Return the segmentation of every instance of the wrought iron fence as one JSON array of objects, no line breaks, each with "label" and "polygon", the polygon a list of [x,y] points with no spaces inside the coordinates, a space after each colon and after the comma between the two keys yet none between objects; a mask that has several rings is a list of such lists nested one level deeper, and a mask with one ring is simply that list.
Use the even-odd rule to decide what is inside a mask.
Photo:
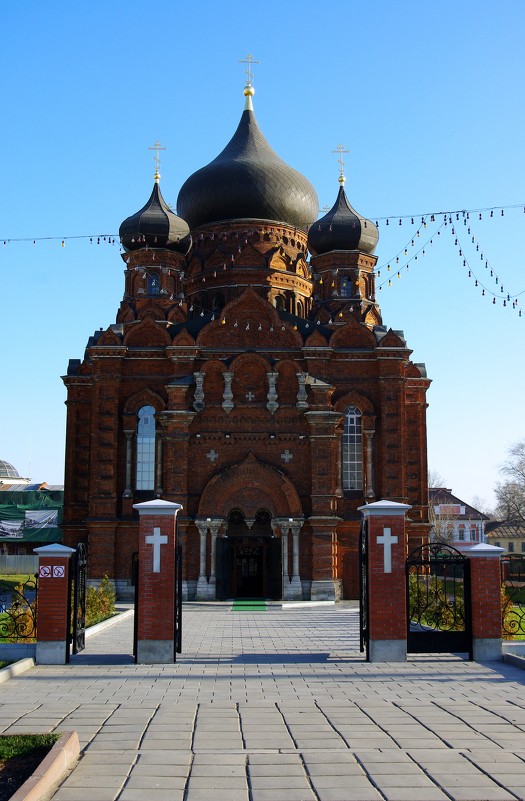
[{"label": "wrought iron fence", "polygon": [[520,638],[520,635],[525,635],[525,554],[508,554],[501,560],[502,586],[502,638],[507,639]]},{"label": "wrought iron fence", "polygon": [[0,641],[9,642],[28,641],[36,639],[37,625],[36,599],[37,593],[37,583],[36,576],[28,576],[27,580],[15,586],[11,583],[6,581],[0,581]]},{"label": "wrought iron fence", "polygon": [[466,652],[470,654],[472,649],[471,634],[469,564],[463,555],[447,543],[430,543],[422,546],[411,553],[406,563],[407,621],[407,649],[409,653]]}]

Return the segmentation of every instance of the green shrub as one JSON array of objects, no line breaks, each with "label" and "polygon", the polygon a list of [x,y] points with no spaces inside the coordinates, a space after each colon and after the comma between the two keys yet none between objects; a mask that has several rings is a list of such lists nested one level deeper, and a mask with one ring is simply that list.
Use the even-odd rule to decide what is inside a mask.
[{"label": "green shrub", "polygon": [[86,628],[101,622],[115,615],[115,592],[112,584],[106,575],[98,587],[88,586],[86,594]]},{"label": "green shrub", "polygon": [[457,582],[455,589],[455,598],[451,591],[453,589],[445,579],[429,574],[420,574],[410,573],[409,578],[409,614],[412,621],[429,628],[441,631],[452,630],[462,630],[464,626],[464,615],[463,582]]}]

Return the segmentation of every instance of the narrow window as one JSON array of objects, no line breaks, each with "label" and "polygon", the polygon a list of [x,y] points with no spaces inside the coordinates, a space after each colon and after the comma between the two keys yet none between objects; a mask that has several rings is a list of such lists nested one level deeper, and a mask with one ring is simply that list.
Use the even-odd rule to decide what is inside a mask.
[{"label": "narrow window", "polygon": [[352,297],[352,288],[353,290],[351,278],[347,276],[343,276],[341,280],[340,285],[340,293],[341,297],[349,298]]},{"label": "narrow window", "polygon": [[513,541],[509,541],[508,544],[508,549],[507,549],[509,553],[512,552],[514,552],[514,543]]},{"label": "narrow window", "polygon": [[212,303],[212,309],[214,314],[218,314],[224,308],[225,304],[225,299],[223,293],[216,293],[213,298]]},{"label": "narrow window", "polygon": [[349,491],[362,490],[363,478],[362,437],[361,412],[357,407],[347,407],[344,413],[345,417],[342,445],[342,478],[343,490]]},{"label": "narrow window", "polygon": [[147,286],[147,291],[148,295],[160,295],[160,282],[159,275],[155,273],[151,273],[153,274],[148,275]]},{"label": "narrow window", "polygon": [[147,405],[138,410],[136,471],[136,490],[154,490],[155,456],[155,411],[154,407]]}]

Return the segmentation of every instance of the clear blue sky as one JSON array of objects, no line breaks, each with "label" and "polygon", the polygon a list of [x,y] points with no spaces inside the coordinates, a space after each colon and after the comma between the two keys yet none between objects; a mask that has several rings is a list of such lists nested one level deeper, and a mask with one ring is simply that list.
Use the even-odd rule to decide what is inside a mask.
[{"label": "clear blue sky", "polygon": [[[151,192],[154,163],[148,148],[157,138],[169,149],[161,155],[162,192],[172,205],[185,178],[218,154],[234,132],[243,106],[244,65],[238,63],[249,52],[261,62],[254,68],[255,108],[261,129],[281,157],[305,174],[317,188],[321,206],[333,204],[338,187],[335,148],[341,142],[348,148],[346,188],[351,202],[362,214],[381,220],[378,252],[382,283],[391,262],[392,284],[379,294],[385,325],[404,331],[415,361],[425,363],[433,382],[428,397],[429,464],[464,501],[479,496],[490,503],[508,445],[525,437],[523,417],[525,305],[524,47],[525,3],[520,1],[365,2],[209,2],[191,4],[160,0],[150,7],[137,0],[76,2],[31,0],[2,6],[0,61],[3,115],[0,131],[0,233],[2,378],[0,455],[35,480],[62,483],[65,421],[63,376],[70,358],[81,358],[89,335],[113,322],[123,293],[123,267],[118,246],[89,244],[86,239],[32,243],[33,238],[116,234],[122,220],[142,206]],[[417,235],[417,220],[426,212],[497,207],[495,214],[470,215],[471,235],[461,219],[437,233],[441,217]],[[508,293],[524,305],[523,317],[501,302]],[[406,263],[432,235],[424,256]],[[406,218],[399,227],[398,216],[414,214],[414,226]],[[400,252],[400,277],[392,268]],[[2,243],[27,236],[31,242]],[[465,269],[459,246],[469,262]]]}]

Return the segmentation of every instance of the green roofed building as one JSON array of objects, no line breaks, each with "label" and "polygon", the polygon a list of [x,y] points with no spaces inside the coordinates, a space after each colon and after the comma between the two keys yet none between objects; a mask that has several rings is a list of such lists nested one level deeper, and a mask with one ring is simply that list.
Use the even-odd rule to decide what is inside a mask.
[{"label": "green roofed building", "polygon": [[63,485],[48,485],[44,482],[32,483],[30,479],[20,477],[18,471],[8,462],[0,459],[0,554],[32,554],[33,548],[44,544],[61,542],[62,538],[61,528],[63,504]]}]

